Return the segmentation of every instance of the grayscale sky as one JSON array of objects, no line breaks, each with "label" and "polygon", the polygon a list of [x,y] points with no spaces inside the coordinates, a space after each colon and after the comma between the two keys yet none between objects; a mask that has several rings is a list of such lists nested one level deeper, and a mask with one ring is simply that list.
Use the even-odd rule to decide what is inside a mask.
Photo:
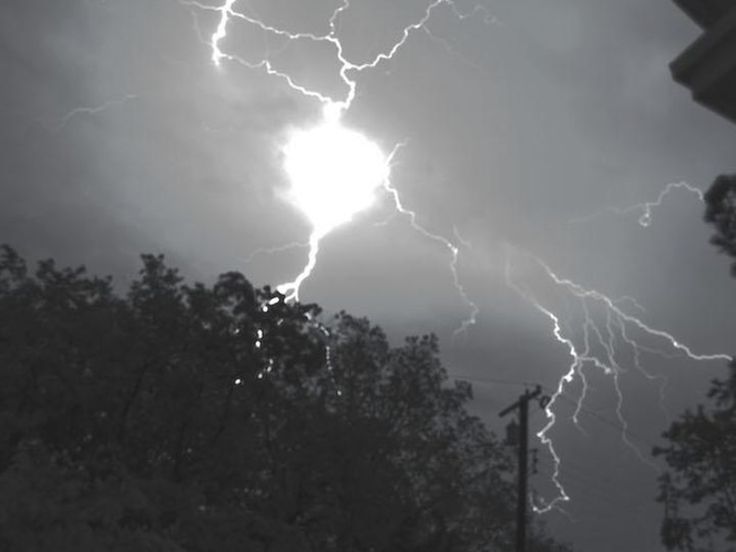
[{"label": "grayscale sky", "polygon": [[[504,268],[511,258],[513,278],[561,319],[563,332],[580,343],[583,322],[581,303],[552,283],[529,255],[540,257],[560,275],[614,297],[632,296],[644,310],[625,300],[620,307],[703,353],[732,353],[736,296],[726,260],[710,246],[699,198],[681,188],[668,195],[647,229],[636,223],[640,213],[616,214],[610,210],[655,200],[667,183],[683,181],[705,190],[717,174],[736,170],[736,126],[697,106],[669,76],[668,63],[698,35],[698,29],[668,0],[478,0],[457,0],[459,19],[447,5],[437,7],[425,28],[415,31],[392,59],[358,76],[358,95],[344,122],[389,150],[398,142],[406,142],[394,161],[392,182],[426,229],[454,240],[453,226],[472,247],[462,246],[457,270],[468,294],[480,309],[476,325],[453,339],[453,331],[469,313],[453,285],[448,249],[416,232],[386,197],[323,240],[318,266],[301,291],[304,300],[370,317],[393,337],[432,331],[439,334],[448,371],[475,381],[475,411],[497,431],[504,431],[496,413],[516,398],[527,382],[553,389],[571,362],[566,348],[553,338],[551,320],[505,284]],[[310,229],[302,215],[281,198],[287,185],[279,149],[290,129],[310,127],[319,119],[320,104],[297,93],[280,80],[230,62],[214,68],[206,43],[217,22],[213,14],[170,0],[6,0],[0,8],[0,154],[0,238],[31,258],[48,257],[116,276],[123,284],[136,274],[140,252],[162,252],[190,277],[208,281],[222,271],[240,269],[257,285],[293,279],[306,260],[304,248],[252,256],[256,250],[306,240]],[[724,361],[698,362],[679,356],[665,341],[636,336],[674,359],[645,354],[639,371],[631,350],[618,340],[620,410],[629,425],[629,446],[622,439],[613,379],[591,366],[584,368],[590,388],[576,428],[570,418],[582,387],[578,377],[555,406],[559,422],[549,433],[563,462],[562,481],[572,500],[543,518],[554,535],[588,552],[658,551],[661,507],[655,503],[657,469],[648,454],[671,417],[702,400],[709,379],[725,374]],[[359,63],[391,48],[405,27],[421,16],[429,0],[353,0],[337,23],[346,56]],[[286,44],[243,24],[234,24],[223,47],[253,60],[268,54],[301,83],[327,93],[341,93],[334,52],[305,43]],[[326,32],[334,0],[252,0],[235,4],[273,25],[293,31]],[[531,484],[541,498],[552,498],[549,453],[536,441],[540,464]],[[545,414],[535,406],[532,419],[535,430],[543,428]],[[592,316],[604,324],[605,311],[591,302]]]}]

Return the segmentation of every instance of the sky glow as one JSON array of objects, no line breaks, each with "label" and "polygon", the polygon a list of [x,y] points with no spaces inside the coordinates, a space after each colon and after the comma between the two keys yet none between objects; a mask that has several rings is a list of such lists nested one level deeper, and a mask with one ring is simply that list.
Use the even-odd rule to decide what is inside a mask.
[{"label": "sky glow", "polygon": [[283,167],[289,178],[291,185],[286,198],[307,217],[312,225],[313,231],[323,236],[342,224],[349,222],[358,213],[370,207],[376,198],[376,194],[390,174],[387,158],[376,144],[359,132],[345,127],[338,117],[325,116],[319,125],[311,129],[294,131],[283,149],[284,159]]},{"label": "sky glow", "polygon": [[[667,64],[701,31],[671,2],[569,0],[563,4],[472,0],[179,0],[163,2],[40,2],[9,2],[0,29],[8,45],[4,50],[3,152],[6,171],[0,213],[1,238],[32,258],[50,258],[128,280],[134,277],[140,252],[162,253],[198,280],[209,281],[224,270],[242,270],[252,284],[280,291],[260,306],[265,312],[285,301],[316,302],[326,314],[345,309],[382,326],[390,338],[437,332],[449,377],[473,382],[473,410],[495,431],[502,429],[497,410],[515,400],[524,387],[541,384],[549,400],[529,413],[541,470],[530,480],[536,511],[547,511],[551,530],[587,551],[660,550],[661,505],[655,503],[656,477],[649,453],[675,415],[702,402],[709,380],[722,377],[733,352],[735,293],[727,262],[708,242],[713,229],[702,221],[704,195],[716,174],[732,170],[736,127],[702,108],[672,78]],[[606,493],[581,482],[578,477],[593,479]],[[244,335],[266,346],[270,336]]]},{"label": "sky glow", "polygon": [[283,149],[283,166],[291,185],[285,198],[306,216],[312,226],[309,242],[308,261],[298,276],[292,281],[279,285],[276,290],[285,295],[286,301],[299,300],[300,286],[311,274],[316,264],[321,239],[340,225],[350,222],[356,214],[367,209],[374,203],[378,189],[386,186],[390,173],[390,157],[386,157],[378,146],[362,134],[343,125],[341,121],[341,110],[333,103],[329,102],[324,106],[321,122],[315,127],[305,130],[293,130]]},{"label": "sky glow", "polygon": [[[386,156],[376,144],[358,131],[346,128],[342,123],[342,115],[350,108],[357,89],[357,81],[348,76],[349,72],[375,68],[379,63],[392,59],[413,32],[426,26],[434,9],[443,4],[449,5],[460,19],[464,19],[452,0],[435,0],[428,5],[421,19],[404,27],[400,40],[387,51],[376,56],[372,62],[360,65],[349,61],[344,54],[342,43],[336,34],[338,17],[351,5],[346,0],[331,14],[329,34],[288,33],[233,9],[235,0],[228,0],[219,8],[220,22],[210,40],[213,61],[218,67],[223,59],[236,61],[252,69],[264,69],[268,74],[280,77],[291,89],[307,98],[317,98],[322,105],[321,122],[312,128],[293,130],[283,149],[283,168],[291,184],[285,199],[305,215],[312,225],[307,262],[295,279],[277,286],[285,301],[299,301],[300,286],[312,273],[317,263],[322,238],[341,225],[350,222],[356,214],[370,208],[381,186],[392,197],[397,211],[409,217],[412,228],[447,248],[451,255],[450,267],[455,287],[471,314],[454,333],[462,333],[475,324],[479,310],[467,294],[458,276],[459,247],[443,236],[430,231],[418,224],[416,212],[404,207],[399,192],[390,182],[390,165],[400,143]],[[548,512],[571,499],[559,479],[561,460],[548,433],[554,427],[557,417],[551,406],[569,383],[579,376],[583,386],[573,421],[577,425],[577,416],[587,395],[587,382],[581,372],[583,365],[591,364],[611,377],[618,400],[616,414],[621,425],[623,442],[632,447],[645,464],[652,465],[628,439],[628,423],[622,413],[623,396],[619,382],[620,370],[616,356],[623,343],[633,348],[637,367],[646,374],[638,363],[638,353],[646,347],[627,335],[626,324],[635,326],[650,337],[659,337],[694,361],[730,360],[730,356],[723,354],[696,354],[668,332],[656,329],[618,309],[614,301],[602,293],[584,288],[575,282],[559,278],[546,263],[537,258],[549,280],[562,287],[573,297],[582,300],[585,319],[582,329],[585,342],[581,353],[575,345],[575,336],[565,331],[559,315],[546,307],[511,278],[511,260],[507,259],[506,279],[508,285],[552,322],[554,339],[567,347],[573,362],[568,371],[559,378],[557,388],[545,410],[549,423],[536,435],[547,449],[553,464],[552,480],[555,496],[534,505],[537,512]],[[227,36],[227,23],[232,18],[243,20],[260,29],[292,41],[304,39],[314,42],[327,42],[333,45],[341,68],[339,75],[348,88],[347,97],[336,100],[320,92],[298,84],[290,73],[278,71],[267,58],[255,64],[221,51],[220,44]],[[685,183],[668,185],[653,202],[640,203],[619,213],[642,212],[639,223],[643,228],[650,225],[652,208],[659,206],[670,191],[681,187],[696,193],[702,201],[702,191]],[[602,302],[606,307],[607,318],[603,327],[590,317],[586,298]],[[591,354],[591,333],[598,338],[603,353],[602,357]],[[618,343],[613,323],[614,319],[621,329]]]},{"label": "sky glow", "polygon": [[[286,199],[306,215],[313,227],[308,244],[308,262],[294,280],[277,286],[277,290],[285,296],[285,301],[298,301],[300,286],[311,274],[316,265],[321,239],[336,227],[352,220],[353,216],[371,205],[378,187],[383,186],[393,199],[397,211],[408,216],[412,227],[426,237],[447,248],[451,254],[449,266],[455,288],[470,313],[454,333],[463,333],[475,323],[478,310],[460,282],[457,270],[459,249],[452,241],[421,226],[414,211],[404,207],[397,190],[389,181],[391,160],[401,144],[397,144],[386,157],[377,145],[361,134],[342,125],[341,117],[351,106],[356,97],[357,85],[354,74],[373,69],[385,62],[392,60],[412,34],[422,29],[428,33],[426,25],[435,9],[445,5],[457,19],[464,20],[472,14],[489,14],[479,5],[468,14],[461,13],[452,0],[434,0],[428,4],[421,18],[403,28],[400,39],[387,50],[379,53],[371,60],[363,63],[354,63],[345,56],[343,44],[337,34],[340,16],[350,7],[349,0],[344,0],[329,16],[329,34],[293,33],[267,24],[255,17],[234,9],[236,0],[227,0],[219,7],[207,6],[195,1],[180,0],[184,4],[208,11],[219,12],[219,24],[207,43],[211,50],[211,61],[220,68],[222,60],[233,61],[251,69],[260,69],[284,82],[294,91],[305,97],[320,100],[322,108],[322,123],[311,129],[294,131],[284,149],[284,169],[291,182],[291,189]],[[346,95],[340,100],[298,83],[289,73],[278,70],[267,57],[254,63],[235,55],[223,52],[220,45],[228,35],[228,21],[237,19],[271,35],[293,41],[303,40],[331,45],[340,64],[339,77],[348,89]]]}]

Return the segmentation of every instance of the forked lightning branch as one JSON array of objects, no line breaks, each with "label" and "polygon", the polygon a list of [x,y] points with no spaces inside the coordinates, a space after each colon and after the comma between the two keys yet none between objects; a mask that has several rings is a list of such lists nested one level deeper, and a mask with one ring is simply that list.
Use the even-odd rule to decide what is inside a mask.
[{"label": "forked lightning branch", "polygon": [[[488,24],[490,13],[480,5],[467,13],[461,12],[452,0],[432,0],[419,19],[405,26],[396,42],[370,60],[359,63],[348,59],[339,35],[340,18],[350,7],[349,0],[344,0],[330,15],[327,34],[296,33],[275,27],[252,15],[235,0],[226,0],[220,6],[210,6],[195,1],[179,0],[187,7],[217,14],[217,26],[203,41],[209,49],[213,64],[220,69],[228,62],[264,72],[287,84],[294,93],[315,102],[322,117],[316,126],[292,131],[283,148],[283,169],[290,183],[286,198],[310,223],[307,260],[301,272],[292,280],[277,286],[285,301],[299,301],[302,284],[310,277],[318,261],[321,241],[330,233],[373,205],[380,194],[387,194],[397,211],[406,216],[412,228],[448,251],[453,285],[469,313],[456,332],[467,331],[475,322],[479,311],[461,283],[458,271],[460,245],[469,246],[457,236],[457,243],[420,225],[415,212],[405,206],[398,190],[391,182],[391,169],[403,144],[398,144],[389,152],[385,152],[370,138],[343,123],[343,117],[353,104],[358,86],[357,75],[391,61],[416,31],[423,30],[436,11],[445,9],[460,20],[479,15]],[[550,322],[552,338],[566,349],[572,359],[568,369],[560,378],[550,402],[545,406],[547,422],[537,435],[556,464],[552,479],[558,495],[535,505],[538,512],[547,511],[570,498],[560,479],[560,458],[548,433],[557,421],[553,408],[569,383],[578,377],[584,386],[578,401],[574,423],[586,397],[587,385],[583,368],[594,367],[610,377],[619,400],[616,411],[622,428],[622,438],[642,459],[647,461],[629,439],[622,407],[624,398],[619,383],[623,371],[618,363],[619,349],[626,347],[633,352],[635,368],[652,380],[657,378],[644,370],[640,354],[653,351],[650,340],[670,351],[664,354],[680,355],[694,361],[731,360],[727,354],[698,354],[668,332],[656,328],[622,309],[618,303],[599,291],[589,289],[559,276],[543,260],[510,246],[506,261],[506,283]],[[347,90],[343,97],[335,97],[305,85],[289,74],[280,70],[267,58],[251,61],[227,51],[224,44],[235,20],[253,29],[290,41],[309,41],[330,46],[338,63],[338,75]],[[553,286],[577,301],[584,314],[582,325],[574,331],[563,327],[561,318],[526,285],[517,281],[512,260],[519,257],[519,251],[523,257],[532,259]],[[645,227],[651,223],[651,211],[673,190],[683,188],[695,193],[702,199],[700,191],[683,183],[669,184],[656,200],[613,212],[619,214],[640,213],[639,223]],[[602,322],[589,312],[593,306],[606,313]]]},{"label": "forked lightning branch", "polygon": [[[458,332],[465,330],[475,323],[478,310],[461,285],[458,270],[459,247],[449,239],[427,230],[418,223],[416,213],[404,207],[397,190],[390,182],[391,165],[399,148],[398,143],[388,155],[372,140],[356,130],[348,128],[341,122],[354,101],[358,85],[355,76],[392,59],[415,31],[422,29],[432,16],[433,11],[444,5],[458,18],[463,19],[471,14],[462,14],[450,0],[436,0],[428,5],[421,18],[403,28],[399,40],[369,61],[357,63],[346,58],[343,44],[338,35],[340,15],[351,7],[348,0],[336,7],[329,20],[328,34],[293,33],[270,25],[236,8],[237,0],[227,0],[219,7],[206,6],[200,3],[182,0],[183,4],[203,10],[213,11],[219,14],[218,26],[206,42],[211,49],[211,60],[219,68],[224,61],[231,61],[252,69],[259,69],[283,81],[296,93],[319,102],[321,110],[321,121],[314,127],[293,132],[283,149],[284,169],[291,185],[286,197],[307,218],[312,227],[307,260],[302,271],[292,280],[277,287],[287,301],[298,300],[301,287],[317,264],[321,240],[339,226],[351,221],[356,214],[371,207],[380,191],[388,193],[398,211],[408,217],[413,228],[447,249],[450,254],[449,266],[455,288],[469,312],[468,317],[459,325]],[[303,85],[286,73],[278,70],[268,58],[252,62],[223,50],[223,41],[228,37],[229,25],[234,20],[241,21],[259,30],[287,40],[306,40],[330,45],[339,64],[339,77],[348,89],[344,97],[334,98],[323,92]],[[472,13],[485,13],[483,9],[475,8]]]}]

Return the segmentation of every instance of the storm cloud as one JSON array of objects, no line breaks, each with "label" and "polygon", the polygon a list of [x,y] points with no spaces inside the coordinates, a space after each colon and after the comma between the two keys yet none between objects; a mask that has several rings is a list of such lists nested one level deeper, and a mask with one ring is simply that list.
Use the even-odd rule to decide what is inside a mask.
[{"label": "storm cloud", "polygon": [[[668,196],[646,229],[637,224],[638,214],[617,215],[606,208],[623,208],[654,199],[667,183],[685,181],[704,190],[717,174],[735,170],[736,127],[698,106],[670,79],[668,63],[697,36],[698,29],[667,0],[487,1],[479,11],[472,2],[457,2],[458,11],[476,15],[460,19],[448,6],[439,6],[425,27],[415,32],[393,59],[357,76],[358,95],[344,122],[375,140],[386,152],[403,140],[392,170],[392,182],[426,229],[452,238],[454,227],[473,247],[460,250],[459,274],[469,295],[481,308],[477,324],[457,339],[451,333],[468,314],[452,282],[447,249],[412,229],[387,198],[325,238],[317,268],[302,290],[303,300],[369,317],[389,330],[392,337],[433,331],[440,335],[449,372],[475,381],[475,410],[495,429],[502,431],[496,416],[530,381],[552,389],[569,364],[568,352],[552,338],[550,322],[504,283],[504,256],[509,247],[541,257],[560,274],[615,297],[634,296],[647,310],[638,314],[653,326],[666,329],[700,352],[731,352],[736,300],[726,261],[711,248],[698,197],[679,191]],[[209,280],[225,270],[242,270],[256,285],[281,283],[299,273],[307,252],[300,248],[249,257],[254,250],[307,240],[309,223],[281,197],[287,184],[279,149],[290,129],[311,126],[319,118],[320,106],[264,72],[229,63],[215,69],[206,40],[216,24],[216,15],[172,0],[94,1],[11,0],[0,7],[0,144],[3,172],[0,188],[0,238],[31,258],[52,257],[127,281],[137,272],[140,252],[162,252],[190,278]],[[568,470],[570,504],[546,517],[554,533],[587,551],[659,550],[656,472],[621,441],[619,428],[600,421],[615,419],[616,398],[609,378],[590,370],[591,392],[579,431],[568,421],[574,406],[560,401],[560,425],[551,432]],[[657,384],[632,368],[621,378],[632,439],[646,456],[673,414],[700,401],[710,378],[723,374],[724,364],[650,358],[650,373],[667,378],[667,398],[662,411]],[[353,0],[339,22],[347,56],[360,62],[388,49],[426,7],[427,1]],[[326,93],[342,93],[333,52],[303,44],[283,44],[238,22],[225,46],[251,56],[278,53],[284,70]],[[324,33],[336,3],[326,0],[252,0],[248,7],[270,24],[296,31]],[[534,263],[519,263],[514,273],[559,308],[570,299],[548,290]],[[542,494],[553,492],[545,483],[545,458],[532,484]],[[546,420],[538,410],[531,421],[537,431]]]}]

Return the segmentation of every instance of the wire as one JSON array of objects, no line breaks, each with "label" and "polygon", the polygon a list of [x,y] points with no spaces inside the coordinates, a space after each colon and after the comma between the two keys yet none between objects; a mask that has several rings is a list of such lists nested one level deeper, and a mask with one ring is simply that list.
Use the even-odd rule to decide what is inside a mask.
[{"label": "wire", "polygon": [[524,387],[533,387],[537,384],[528,381],[510,380],[491,378],[481,378],[450,374],[448,373],[449,377],[456,380],[461,380],[483,384],[491,384],[506,385]]}]

